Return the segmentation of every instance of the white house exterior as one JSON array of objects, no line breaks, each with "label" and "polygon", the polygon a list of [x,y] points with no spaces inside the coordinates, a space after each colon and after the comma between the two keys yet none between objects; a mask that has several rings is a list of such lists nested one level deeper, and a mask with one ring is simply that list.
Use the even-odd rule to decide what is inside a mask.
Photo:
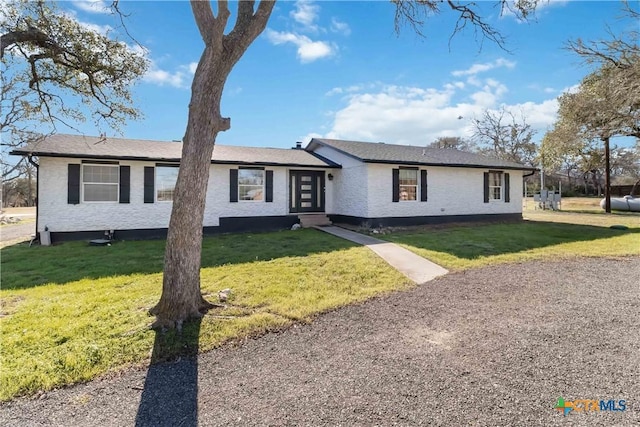
[{"label": "white house exterior", "polygon": [[[329,215],[334,221],[355,224],[367,223],[372,226],[385,225],[411,225],[441,222],[521,218],[522,210],[523,176],[536,170],[516,163],[448,149],[429,149],[421,147],[322,139],[313,139],[306,149],[312,151],[341,165],[333,182],[333,210]],[[394,182],[394,173],[398,175],[413,176],[416,188],[413,197],[399,197],[400,188],[407,182]]]},{"label": "white house exterior", "polygon": [[[298,221],[301,214],[325,214],[335,222],[376,225],[407,225],[433,222],[521,218],[523,173],[534,170],[518,164],[452,150],[438,150],[388,144],[319,139],[313,139],[305,149],[281,149],[246,147],[216,146],[212,158],[203,226],[206,233],[277,229],[287,228]],[[114,230],[116,238],[163,237],[168,226],[181,151],[181,143],[63,135],[54,135],[11,154],[38,157],[38,199],[37,232],[50,231],[53,241],[69,239],[101,237],[105,231]]]}]

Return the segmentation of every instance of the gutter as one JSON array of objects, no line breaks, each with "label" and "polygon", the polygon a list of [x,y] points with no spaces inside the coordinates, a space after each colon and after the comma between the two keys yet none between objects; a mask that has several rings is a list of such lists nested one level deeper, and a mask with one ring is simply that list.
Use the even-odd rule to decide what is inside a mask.
[{"label": "gutter", "polygon": [[33,165],[36,169],[36,204],[35,202],[36,212],[35,237],[32,242],[36,241],[40,241],[38,230],[39,212],[39,203],[40,199],[39,194],[39,186],[40,182],[39,173],[39,164],[33,160],[33,157],[30,153],[27,157],[28,162]]}]

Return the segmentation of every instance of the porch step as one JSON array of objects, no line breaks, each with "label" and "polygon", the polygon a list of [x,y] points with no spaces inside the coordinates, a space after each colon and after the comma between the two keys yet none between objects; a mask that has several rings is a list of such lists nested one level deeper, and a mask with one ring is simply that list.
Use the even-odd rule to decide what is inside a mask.
[{"label": "porch step", "polygon": [[300,219],[300,224],[302,228],[310,228],[316,226],[325,226],[333,224],[329,219],[327,215],[323,214],[306,214],[304,215],[298,215],[299,221]]}]

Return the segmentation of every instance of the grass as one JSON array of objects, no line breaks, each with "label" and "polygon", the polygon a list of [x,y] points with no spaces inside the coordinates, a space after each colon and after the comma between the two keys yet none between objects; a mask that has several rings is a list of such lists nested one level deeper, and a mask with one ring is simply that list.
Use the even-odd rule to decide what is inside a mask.
[{"label": "grass", "polygon": [[[512,224],[492,224],[481,226],[459,226],[453,227],[409,230],[381,236],[382,238],[399,244],[416,253],[453,271],[505,263],[579,256],[595,257],[640,255],[640,215],[619,214],[605,215],[570,212],[538,211],[524,212],[525,222]],[[609,229],[610,225],[626,225],[628,230]]]},{"label": "grass", "polygon": [[[175,356],[209,350],[223,343],[285,328],[295,322],[307,322],[319,313],[395,290],[411,287],[408,280],[367,249],[314,230],[257,234],[228,235],[204,239],[201,274],[203,291],[212,301],[218,289],[231,288],[233,292],[227,308],[213,310],[200,321],[187,325],[182,334],[155,335],[148,327],[152,320],[146,312],[159,300],[162,278],[164,241],[119,242],[109,247],[91,247],[82,241],[57,246],[28,248],[25,243],[2,249],[2,289],[0,293],[0,361],[0,400],[88,380],[102,374]],[[399,244],[454,271],[488,265],[529,260],[584,256],[640,256],[640,214],[596,214],[526,210],[523,223],[419,228],[379,236]],[[629,230],[615,230],[607,227],[618,224],[626,225]]]},{"label": "grass", "polygon": [[[119,242],[109,247],[91,247],[81,241],[52,247],[13,246],[2,250],[2,283],[0,317],[1,349],[0,400],[88,380],[105,373],[148,362],[157,349],[158,339],[148,327],[152,320],[146,312],[159,298],[161,288],[164,241],[142,241],[138,242]],[[316,314],[387,292],[408,287],[410,282],[367,249],[314,230],[222,236],[204,239],[201,277],[203,291],[211,301],[218,290],[230,287],[233,291],[227,308],[211,310],[198,325],[188,325],[181,336],[170,334],[162,338],[163,354],[158,360],[195,351],[206,351],[229,341],[280,329],[298,321],[307,322]]]}]

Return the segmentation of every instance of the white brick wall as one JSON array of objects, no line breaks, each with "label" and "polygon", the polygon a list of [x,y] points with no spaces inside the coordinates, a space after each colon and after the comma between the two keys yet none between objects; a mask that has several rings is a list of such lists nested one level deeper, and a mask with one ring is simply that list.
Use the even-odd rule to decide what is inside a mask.
[{"label": "white brick wall", "polygon": [[329,182],[332,188],[327,193],[327,199],[331,196],[332,202],[327,204],[327,213],[332,214],[363,217],[367,216],[367,208],[368,192],[372,190],[367,186],[367,166],[363,163],[340,153],[328,147],[321,146],[315,150],[316,153],[342,165],[342,169],[336,169],[331,172],[334,176],[334,180]]},{"label": "white brick wall", "polygon": [[[334,176],[333,181],[325,180],[326,190],[325,196],[327,213],[368,218],[423,216],[520,213],[522,209],[522,171],[507,171],[510,175],[511,203],[499,202],[483,203],[483,175],[488,169],[425,167],[428,172],[428,201],[392,202],[392,169],[399,165],[375,164],[365,164],[327,147],[318,147],[317,153],[342,165],[342,169],[326,170]],[[155,162],[121,161],[120,165],[131,166],[130,204],[110,203],[84,203],[73,205],[67,203],[68,163],[80,164],[80,159],[70,159],[41,157],[40,161],[38,207],[39,216],[38,231],[43,231],[45,226],[52,232],[88,231],[167,228],[172,206],[171,202],[144,203],[144,166],[155,166]],[[203,226],[218,226],[220,217],[278,216],[289,215],[290,192],[289,183],[289,167],[266,167],[274,172],[273,193],[273,202],[229,202],[229,170],[236,166],[212,165],[208,186]]]},{"label": "white brick wall", "polygon": [[428,202],[412,201],[392,202],[392,169],[399,165],[373,164],[367,164],[367,170],[369,194],[367,216],[371,218],[382,217],[433,216],[442,215],[463,215],[517,213],[522,211],[522,171],[504,171],[510,174],[510,203],[496,202],[484,203],[484,185],[483,174],[489,169],[456,168],[438,167],[420,167],[428,172]]},{"label": "white brick wall", "polygon": [[[155,162],[127,161],[120,161],[119,165],[127,165],[131,166],[130,197],[130,204],[104,202],[100,203],[81,203],[77,205],[67,204],[68,167],[69,163],[79,164],[82,159],[71,159],[40,157],[38,208],[39,217],[38,231],[43,231],[46,225],[51,232],[89,231],[168,228],[172,202],[144,203],[144,166],[155,166]],[[265,167],[274,171],[273,194],[273,202],[237,202],[232,204],[229,200],[229,169],[238,167],[221,165],[211,165],[203,226],[219,226],[219,217],[277,216],[289,214],[289,167]],[[326,180],[326,194],[327,208],[331,209],[333,201],[333,181]]]}]

